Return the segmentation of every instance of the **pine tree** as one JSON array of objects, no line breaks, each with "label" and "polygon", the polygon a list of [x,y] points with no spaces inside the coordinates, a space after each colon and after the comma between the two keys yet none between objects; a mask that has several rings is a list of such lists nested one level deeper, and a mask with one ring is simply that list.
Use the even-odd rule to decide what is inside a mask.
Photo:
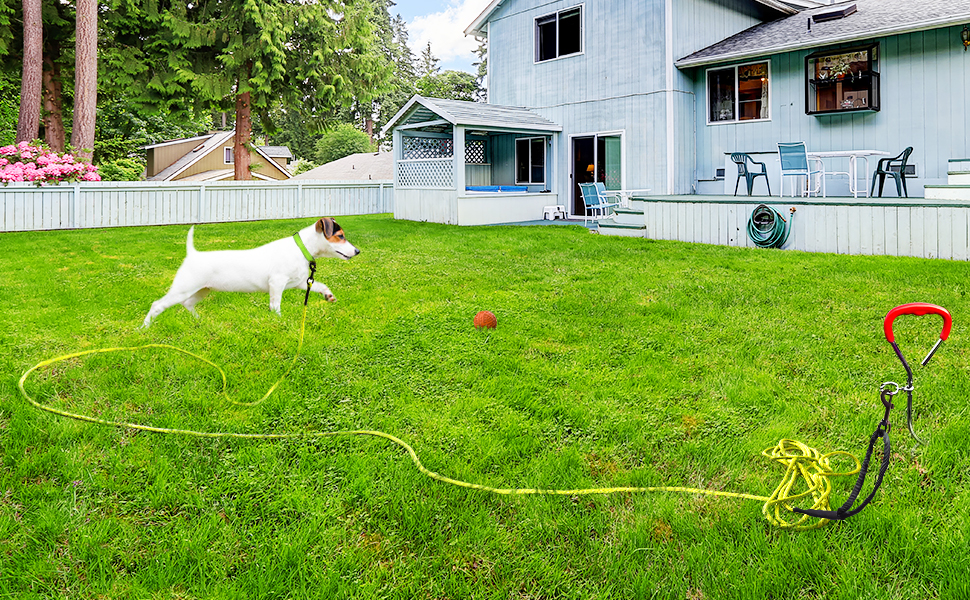
[{"label": "pine tree", "polygon": [[475,53],[478,58],[478,62],[472,63],[476,68],[476,78],[478,89],[479,90],[476,96],[476,100],[482,102],[487,102],[488,96],[487,84],[488,76],[487,55],[488,57],[488,41],[486,37],[485,39],[481,40],[478,47],[476,48]]},{"label": "pine tree", "polygon": [[[324,118],[337,106],[368,102],[385,87],[391,68],[375,50],[375,39],[369,19],[373,7],[365,0],[343,3],[332,0],[321,3],[306,3],[298,0],[215,0],[201,7],[172,5],[168,25],[175,41],[174,47],[186,48],[178,74],[184,76],[196,96],[216,108],[227,109],[231,101],[236,110],[236,179],[248,179],[250,146],[253,113],[260,118],[264,132],[273,133],[277,129],[270,110],[279,105],[299,111],[308,122]],[[176,77],[175,86],[183,85]]]},{"label": "pine tree", "polygon": [[97,92],[97,52],[98,30],[98,0],[76,0],[76,7],[74,116],[73,120],[71,142],[77,155],[84,161],[90,162],[93,154],[95,135]]},{"label": "pine tree", "polygon": [[440,59],[434,56],[429,40],[421,53],[417,68],[417,75],[420,77],[427,77],[436,74],[439,70],[438,64],[440,63]]},{"label": "pine tree", "polygon": [[16,141],[32,141],[38,137],[39,131],[43,66],[43,41],[42,4],[41,0],[23,0],[23,41],[21,95]]}]

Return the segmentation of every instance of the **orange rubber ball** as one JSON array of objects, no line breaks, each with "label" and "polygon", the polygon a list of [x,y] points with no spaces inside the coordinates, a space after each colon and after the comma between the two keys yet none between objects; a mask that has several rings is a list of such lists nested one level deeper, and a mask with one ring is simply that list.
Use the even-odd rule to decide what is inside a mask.
[{"label": "orange rubber ball", "polygon": [[491,311],[479,311],[474,318],[474,325],[476,329],[487,328],[496,328],[497,324],[497,318]]}]

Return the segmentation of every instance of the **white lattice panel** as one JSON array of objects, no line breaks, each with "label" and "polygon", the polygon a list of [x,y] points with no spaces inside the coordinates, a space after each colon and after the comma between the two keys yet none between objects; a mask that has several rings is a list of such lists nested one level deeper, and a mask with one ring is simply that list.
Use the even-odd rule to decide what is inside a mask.
[{"label": "white lattice panel", "polygon": [[486,164],[486,148],[485,141],[481,140],[467,140],[465,148],[465,160],[466,164]]},{"label": "white lattice panel", "polygon": [[403,156],[404,160],[449,158],[454,155],[454,141],[450,138],[436,138],[408,137],[406,136],[402,138],[403,150]]},{"label": "white lattice panel", "polygon": [[453,159],[437,159],[435,160],[415,160],[409,161],[403,160],[397,162],[397,187],[402,188],[421,188],[454,189],[454,174]]}]

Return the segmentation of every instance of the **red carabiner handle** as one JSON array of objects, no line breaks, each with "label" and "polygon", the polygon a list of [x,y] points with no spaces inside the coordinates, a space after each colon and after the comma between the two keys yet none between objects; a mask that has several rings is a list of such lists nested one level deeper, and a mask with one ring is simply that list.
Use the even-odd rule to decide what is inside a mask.
[{"label": "red carabiner handle", "polygon": [[919,316],[929,314],[936,314],[942,317],[944,321],[943,329],[940,335],[940,340],[946,340],[950,333],[952,325],[952,319],[950,313],[945,309],[937,305],[920,302],[915,302],[898,306],[892,309],[887,315],[884,322],[884,329],[886,338],[890,343],[894,343],[893,322],[899,315],[909,314]]}]

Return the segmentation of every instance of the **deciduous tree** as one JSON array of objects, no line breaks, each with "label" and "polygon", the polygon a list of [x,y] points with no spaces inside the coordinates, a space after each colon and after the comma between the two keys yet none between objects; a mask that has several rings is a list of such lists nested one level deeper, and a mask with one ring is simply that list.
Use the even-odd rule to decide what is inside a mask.
[{"label": "deciduous tree", "polygon": [[326,133],[316,146],[318,163],[324,164],[356,153],[371,152],[375,150],[368,134],[357,129],[352,124],[341,124],[333,131]]}]

